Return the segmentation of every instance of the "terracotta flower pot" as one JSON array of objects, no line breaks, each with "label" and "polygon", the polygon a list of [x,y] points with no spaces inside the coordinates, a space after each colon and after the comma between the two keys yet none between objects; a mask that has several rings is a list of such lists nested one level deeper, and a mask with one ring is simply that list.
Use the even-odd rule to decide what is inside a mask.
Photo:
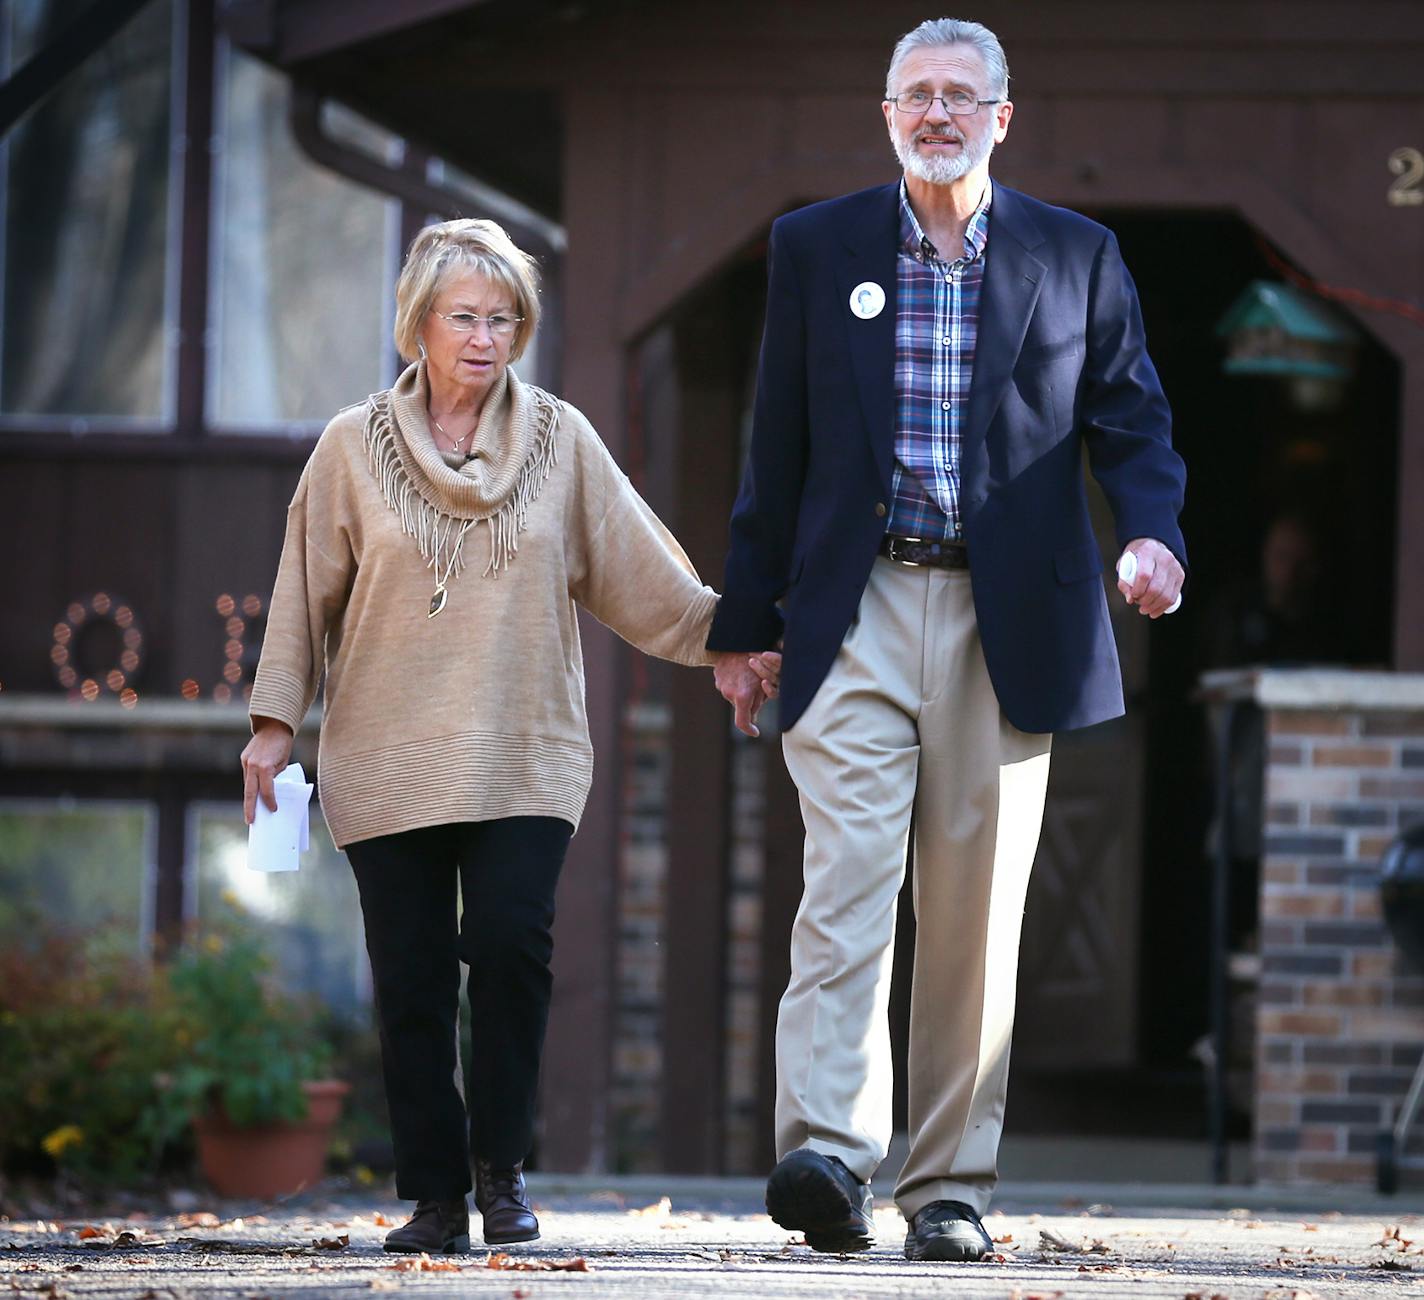
[{"label": "terracotta flower pot", "polygon": [[210,1185],[222,1196],[270,1200],[312,1186],[323,1178],[331,1130],[338,1118],[350,1084],[336,1080],[320,1080],[302,1084],[308,1100],[308,1116],[300,1121],[241,1127],[232,1124],[219,1104],[194,1120],[200,1166]]}]

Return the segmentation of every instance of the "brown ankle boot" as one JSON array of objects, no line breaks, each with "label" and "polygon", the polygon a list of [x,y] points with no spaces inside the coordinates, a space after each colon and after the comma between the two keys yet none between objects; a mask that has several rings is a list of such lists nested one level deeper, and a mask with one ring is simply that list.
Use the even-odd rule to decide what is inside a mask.
[{"label": "brown ankle boot", "polygon": [[384,1251],[396,1253],[467,1253],[470,1247],[468,1206],[462,1195],[459,1199],[446,1201],[426,1200],[419,1201],[412,1216],[406,1224],[388,1233],[384,1240]]},{"label": "brown ankle boot", "polygon": [[522,1161],[508,1168],[492,1168],[488,1161],[477,1159],[475,1166],[475,1204],[483,1219],[483,1234],[486,1244],[499,1245],[538,1240],[540,1235],[538,1221],[531,1208],[522,1173]]}]

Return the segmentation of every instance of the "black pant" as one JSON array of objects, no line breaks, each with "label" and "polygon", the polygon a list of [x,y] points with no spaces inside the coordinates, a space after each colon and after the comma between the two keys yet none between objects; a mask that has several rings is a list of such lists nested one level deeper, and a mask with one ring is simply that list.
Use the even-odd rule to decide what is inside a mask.
[{"label": "black pant", "polygon": [[[345,848],[358,884],[374,981],[384,1076],[397,1169],[397,1193],[403,1200],[454,1199],[471,1189],[469,1154],[504,1168],[524,1159],[532,1143],[538,1071],[549,1006],[555,887],[573,829],[567,821],[551,817],[517,817],[490,821],[441,825],[358,841]],[[469,964],[468,991],[474,1025],[468,1115],[459,1082],[459,961]],[[457,919],[457,879],[464,900]]]}]

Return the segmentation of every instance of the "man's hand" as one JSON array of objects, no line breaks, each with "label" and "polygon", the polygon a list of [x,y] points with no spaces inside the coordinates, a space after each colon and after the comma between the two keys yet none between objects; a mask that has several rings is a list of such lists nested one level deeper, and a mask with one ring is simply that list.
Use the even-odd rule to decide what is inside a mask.
[{"label": "man's hand", "polygon": [[273,718],[255,719],[256,729],[252,738],[242,752],[240,760],[244,779],[244,817],[249,826],[254,822],[256,803],[259,793],[269,811],[275,812],[278,806],[273,785],[273,778],[288,766],[294,739],[292,732],[285,723]]},{"label": "man's hand", "polygon": [[717,689],[734,708],[736,727],[745,734],[753,737],[760,736],[755,721],[763,702],[778,695],[782,655],[774,650],[760,653],[732,652],[717,653],[714,669],[714,679]]},{"label": "man's hand", "polygon": [[1133,554],[1136,564],[1136,573],[1131,583],[1119,579],[1118,588],[1129,604],[1136,604],[1140,613],[1155,619],[1167,612],[1179,598],[1185,575],[1181,565],[1167,547],[1155,539],[1139,538],[1128,542],[1123,554]]}]

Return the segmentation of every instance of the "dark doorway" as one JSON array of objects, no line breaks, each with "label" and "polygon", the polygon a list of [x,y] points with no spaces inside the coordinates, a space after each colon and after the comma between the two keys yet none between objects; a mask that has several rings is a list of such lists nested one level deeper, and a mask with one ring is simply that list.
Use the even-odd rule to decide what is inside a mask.
[{"label": "dark doorway", "polygon": [[[1024,955],[1009,1114],[1011,1131],[1199,1137],[1206,1133],[1205,1075],[1194,1049],[1208,1027],[1211,786],[1205,716],[1192,694],[1200,671],[1234,662],[1387,663],[1390,647],[1400,380],[1397,361],[1362,327],[1353,376],[1333,394],[1298,390],[1281,379],[1227,376],[1215,325],[1252,279],[1280,280],[1280,258],[1249,226],[1232,214],[1092,213],[1115,231],[1141,296],[1150,347],[1174,410],[1175,441],[1189,468],[1184,522],[1191,568],[1183,610],[1149,628],[1118,626],[1130,707],[1127,720],[1067,738],[1056,747],[1052,805],[1071,766],[1114,751],[1103,739],[1127,729],[1114,782],[1119,798],[1079,812],[1104,825],[1138,810],[1133,933],[1094,936],[1085,928],[1109,914],[1078,904],[1079,934],[1065,933],[1057,971],[1079,976],[1083,1003],[1052,996],[1054,971]],[[1263,544],[1282,519],[1308,536],[1316,570],[1299,636],[1251,643],[1239,629],[1259,616]],[[1102,1059],[1053,1060],[1068,1045],[1093,1040],[1097,1011],[1081,955],[1111,948],[1130,943],[1134,955],[1135,1025],[1127,1055],[1107,1044]],[[1122,894],[1088,853],[1066,873],[1054,859],[1051,807],[1027,911],[1025,936],[1042,931],[1046,911],[1060,914],[1072,890]],[[1255,947],[1256,864],[1249,851],[1239,855],[1233,887],[1232,947],[1248,957]],[[1236,990],[1241,1020],[1250,1016],[1250,979]],[[1034,1011],[1046,989],[1055,1008],[1050,1022]],[[1238,1035],[1240,1063],[1249,1069],[1249,1036]],[[1070,783],[1082,794],[1081,769]]]}]

